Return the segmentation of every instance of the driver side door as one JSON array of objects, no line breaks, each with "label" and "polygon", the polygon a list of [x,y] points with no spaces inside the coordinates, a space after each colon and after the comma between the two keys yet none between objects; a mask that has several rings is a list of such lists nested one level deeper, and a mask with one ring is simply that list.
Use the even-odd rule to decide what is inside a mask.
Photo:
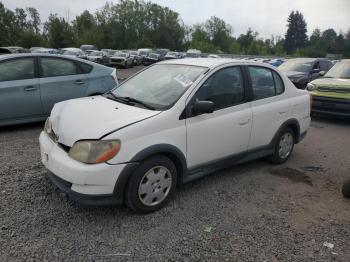
[{"label": "driver side door", "polygon": [[[245,83],[241,67],[237,66],[223,68],[217,71],[208,78],[187,103],[186,125],[187,137],[187,161],[189,170],[218,160],[222,160],[231,156],[247,151],[250,137],[252,122],[252,111],[246,95]],[[210,101],[214,103],[214,112],[209,114],[195,115],[191,112],[191,108],[197,100],[202,101]]]}]

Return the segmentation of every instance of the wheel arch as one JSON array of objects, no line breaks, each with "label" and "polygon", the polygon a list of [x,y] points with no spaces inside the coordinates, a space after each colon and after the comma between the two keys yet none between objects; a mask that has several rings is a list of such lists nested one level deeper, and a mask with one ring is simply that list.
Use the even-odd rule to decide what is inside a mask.
[{"label": "wheel arch", "polygon": [[300,125],[297,119],[293,118],[284,122],[277,131],[274,136],[270,144],[272,145],[272,146],[276,144],[276,142],[281,134],[285,129],[289,128],[293,131],[296,145],[299,142],[300,138]]},{"label": "wheel arch", "polygon": [[139,152],[130,160],[122,171],[117,180],[115,186],[113,195],[118,199],[121,199],[121,201],[124,201],[125,194],[125,190],[128,183],[131,175],[138,167],[141,162],[153,156],[158,155],[164,155],[173,161],[176,167],[177,171],[177,185],[182,184],[184,176],[187,172],[187,164],[186,159],[184,155],[180,149],[172,145],[168,144],[157,144],[146,148]]},{"label": "wheel arch", "polygon": [[146,148],[139,152],[132,158],[130,162],[140,162],[155,155],[164,155],[168,157],[169,159],[173,161],[177,169],[178,178],[178,182],[180,185],[183,181],[183,175],[186,173],[187,169],[187,162],[185,157],[181,150],[175,146],[168,144],[157,144]]}]

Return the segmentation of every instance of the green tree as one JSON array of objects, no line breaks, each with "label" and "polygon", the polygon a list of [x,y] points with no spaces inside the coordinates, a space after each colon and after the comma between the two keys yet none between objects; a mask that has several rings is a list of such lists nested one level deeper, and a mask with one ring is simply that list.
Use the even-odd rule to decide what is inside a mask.
[{"label": "green tree", "polygon": [[45,23],[44,28],[44,32],[48,42],[49,46],[55,48],[62,48],[72,46],[74,45],[74,35],[72,27],[64,18],[60,17],[59,18],[57,14],[50,14],[50,15],[47,22]]},{"label": "green tree", "polygon": [[288,24],[287,26],[288,26],[287,32],[285,38],[285,43],[284,47],[286,52],[288,53],[292,53],[293,52],[297,49],[305,47],[307,43],[308,38],[306,34],[307,32],[307,24],[304,18],[303,14],[298,11],[294,12],[295,11],[292,11],[287,20]]}]

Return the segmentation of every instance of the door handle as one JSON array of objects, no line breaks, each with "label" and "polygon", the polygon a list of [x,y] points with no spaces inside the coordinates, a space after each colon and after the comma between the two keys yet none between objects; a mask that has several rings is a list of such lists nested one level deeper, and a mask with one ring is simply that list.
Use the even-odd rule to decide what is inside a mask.
[{"label": "door handle", "polygon": [[24,88],[25,91],[29,91],[28,92],[37,90],[37,87],[32,86],[28,86]]},{"label": "door handle", "polygon": [[279,111],[279,114],[282,115],[287,113],[287,111]]},{"label": "door handle", "polygon": [[74,82],[76,85],[80,85],[86,83],[82,80],[77,80]]},{"label": "door handle", "polygon": [[243,126],[244,125],[248,124],[250,121],[250,119],[244,119],[239,121],[239,125]]}]

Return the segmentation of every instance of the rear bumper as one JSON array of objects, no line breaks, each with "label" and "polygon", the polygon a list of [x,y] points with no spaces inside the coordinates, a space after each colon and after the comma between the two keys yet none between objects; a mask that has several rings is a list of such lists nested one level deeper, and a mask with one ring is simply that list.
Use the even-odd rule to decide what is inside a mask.
[{"label": "rear bumper", "polygon": [[350,117],[350,100],[346,99],[344,99],[325,97],[317,96],[313,95],[312,98],[312,108],[311,112],[315,114],[329,115],[343,117]]}]

